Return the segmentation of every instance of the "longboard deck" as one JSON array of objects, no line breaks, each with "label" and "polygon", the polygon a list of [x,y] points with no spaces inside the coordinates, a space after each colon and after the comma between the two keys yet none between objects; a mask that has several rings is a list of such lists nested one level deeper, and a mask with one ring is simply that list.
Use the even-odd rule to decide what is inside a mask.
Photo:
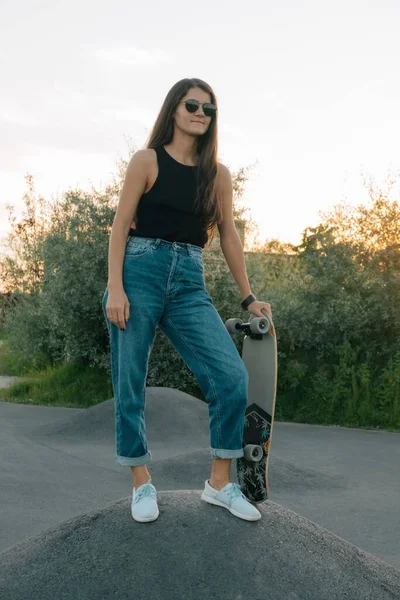
[{"label": "longboard deck", "polygon": [[275,329],[273,335],[269,332],[260,336],[253,337],[246,334],[243,344],[242,358],[249,375],[248,398],[248,405],[246,411],[243,439],[244,445],[251,444],[261,445],[264,454],[259,462],[255,462],[240,458],[236,460],[238,482],[247,498],[254,502],[263,502],[269,498],[268,467],[275,409],[277,377],[277,350]]},{"label": "longboard deck", "polygon": [[272,420],[271,415],[262,410],[256,403],[247,407],[246,412],[243,440],[245,444],[255,444],[263,446],[263,455],[260,461],[256,462],[250,462],[243,457],[236,459],[237,475],[239,484],[243,492],[248,499],[254,502],[262,502],[268,499],[269,495],[267,471],[267,461],[269,454],[268,447],[270,439],[271,425]]}]

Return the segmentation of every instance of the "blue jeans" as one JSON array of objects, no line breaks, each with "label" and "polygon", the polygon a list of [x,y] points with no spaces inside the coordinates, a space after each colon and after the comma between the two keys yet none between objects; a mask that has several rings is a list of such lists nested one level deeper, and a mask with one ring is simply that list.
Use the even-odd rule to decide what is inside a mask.
[{"label": "blue jeans", "polygon": [[103,295],[102,305],[110,337],[112,383],[114,395],[116,446],[117,463],[123,466],[141,466],[152,460],[147,445],[145,427],[145,388],[148,369],[148,361],[155,337],[157,326],[163,331],[196,378],[207,400],[209,413],[211,458],[235,458],[243,456],[243,430],[248,388],[248,375],[246,367],[209,294],[205,288],[202,250],[199,246],[178,242],[169,242],[159,238],[130,237],[126,244],[123,266],[123,286],[130,304],[130,315],[124,331],[109,321],[106,314],[108,288]]}]

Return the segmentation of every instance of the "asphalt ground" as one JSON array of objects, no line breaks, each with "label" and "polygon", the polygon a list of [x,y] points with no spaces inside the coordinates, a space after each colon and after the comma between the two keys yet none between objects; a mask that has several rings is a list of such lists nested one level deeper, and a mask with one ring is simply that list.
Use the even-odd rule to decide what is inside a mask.
[{"label": "asphalt ground", "polygon": [[[116,464],[114,442],[114,408],[112,399],[88,409],[68,409],[0,402],[0,551],[4,551],[31,536],[40,533],[65,521],[130,496],[132,488],[130,469]],[[394,567],[400,570],[400,434],[394,433],[276,422],[274,427],[270,463],[270,481],[271,501],[313,522]],[[201,490],[210,472],[208,417],[207,406],[199,400],[177,390],[166,388],[146,388],[146,421],[149,446],[154,458],[148,467],[157,491]],[[233,460],[232,477],[236,480]]]}]

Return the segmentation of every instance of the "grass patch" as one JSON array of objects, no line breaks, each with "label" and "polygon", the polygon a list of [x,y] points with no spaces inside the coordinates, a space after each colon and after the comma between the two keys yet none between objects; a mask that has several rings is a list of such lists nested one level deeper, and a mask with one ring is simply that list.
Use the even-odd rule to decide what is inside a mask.
[{"label": "grass patch", "polygon": [[[108,375],[100,369],[85,367],[72,363],[47,368],[41,372],[26,376],[6,389],[0,389],[0,400],[22,404],[43,405],[59,407],[86,408],[113,397],[111,381]],[[7,375],[14,374],[7,371]]]},{"label": "grass patch", "polygon": [[[42,370],[34,369],[31,365],[23,364],[19,358],[11,352],[7,338],[0,329],[0,338],[3,342],[0,346],[0,375],[16,376],[20,379],[7,388],[0,390],[0,401],[12,402],[20,404],[41,405],[58,407],[87,408],[113,397],[111,378],[104,370],[82,366],[73,362],[54,366],[49,366]],[[200,387],[194,381],[193,385],[189,385],[183,391],[205,402],[205,397]],[[165,380],[151,384],[153,385],[171,387]]]}]

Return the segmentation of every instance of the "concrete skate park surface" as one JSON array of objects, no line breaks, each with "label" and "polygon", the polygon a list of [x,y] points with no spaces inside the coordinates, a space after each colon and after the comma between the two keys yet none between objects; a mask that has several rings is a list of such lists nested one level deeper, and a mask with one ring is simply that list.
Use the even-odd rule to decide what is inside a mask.
[{"label": "concrete skate park surface", "polygon": [[[131,481],[130,469],[116,464],[114,441],[114,407],[112,399],[85,410],[0,403],[0,530],[0,598],[64,598],[184,598],[255,599],[328,598],[400,598],[400,480],[400,434],[275,422],[270,463],[271,501],[259,506],[263,516],[257,524],[237,519],[226,510],[200,502],[200,494],[210,470],[208,412],[206,403],[177,390],[166,388],[146,388],[146,419],[149,447],[154,458],[148,467],[158,492],[160,516],[153,524],[138,524],[130,517]],[[134,585],[137,594],[128,595]],[[235,481],[234,460],[231,471]],[[57,572],[57,582],[50,579]]]}]

